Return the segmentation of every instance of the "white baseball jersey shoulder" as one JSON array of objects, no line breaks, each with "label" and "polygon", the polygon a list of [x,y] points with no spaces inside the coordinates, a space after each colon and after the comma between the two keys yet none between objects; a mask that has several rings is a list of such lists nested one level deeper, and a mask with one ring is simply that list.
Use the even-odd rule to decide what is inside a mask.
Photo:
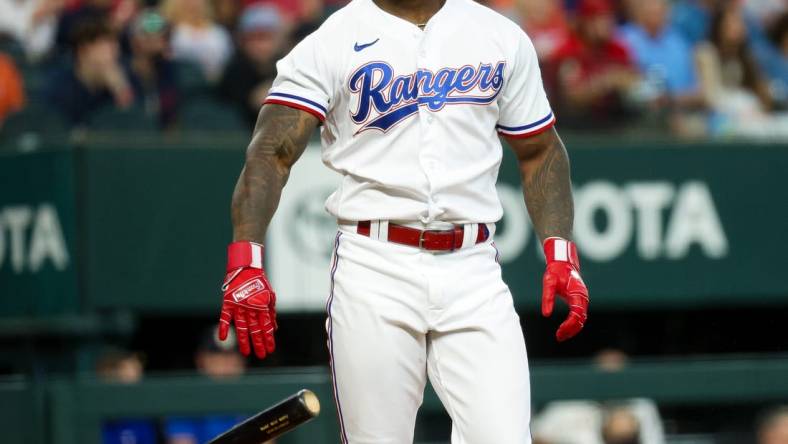
[{"label": "white baseball jersey shoulder", "polygon": [[266,103],[282,104],[310,112],[324,122],[321,133],[324,164],[345,176],[340,187],[327,201],[328,212],[340,219],[470,223],[495,222],[501,218],[502,210],[495,187],[502,154],[498,133],[511,137],[525,137],[547,130],[555,121],[543,88],[536,54],[529,38],[514,22],[471,0],[449,0],[429,21],[424,30],[377,7],[372,0],[355,0],[332,16],[315,32],[306,38],[277,64],[278,74]]}]

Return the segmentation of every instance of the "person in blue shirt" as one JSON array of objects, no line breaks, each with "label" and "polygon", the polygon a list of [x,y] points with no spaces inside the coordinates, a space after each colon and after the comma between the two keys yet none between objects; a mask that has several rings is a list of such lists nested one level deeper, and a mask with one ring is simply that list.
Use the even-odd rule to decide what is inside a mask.
[{"label": "person in blue shirt", "polygon": [[708,38],[713,10],[718,6],[719,0],[678,0],[673,5],[671,16],[671,23],[680,34],[693,46],[707,39]]},{"label": "person in blue shirt", "polygon": [[620,30],[620,38],[628,47],[646,83],[652,100],[666,100],[672,105],[679,108],[699,107],[702,102],[698,85],[692,46],[669,22],[670,8],[667,0],[641,0],[632,4],[634,19],[632,23],[622,26]]},{"label": "person in blue shirt", "polygon": [[[204,332],[195,355],[195,364],[198,371],[201,375],[217,380],[237,378],[242,376],[246,371],[247,361],[236,349],[236,340],[234,334],[229,336],[227,342],[218,341],[217,326],[213,326]],[[164,433],[166,440],[166,444],[204,444],[248,417],[248,415],[232,414],[211,414],[202,416],[176,416],[164,419]]]},{"label": "person in blue shirt", "polygon": [[122,420],[107,421],[102,426],[102,444],[159,444],[158,435],[155,422],[145,419],[120,419]]},{"label": "person in blue shirt", "polygon": [[[136,384],[143,378],[144,368],[142,357],[137,353],[113,347],[106,347],[99,355],[96,362],[96,376],[105,383],[118,384]],[[102,444],[159,444],[157,423],[154,419],[138,418],[113,418],[104,421],[101,428]]]},{"label": "person in blue shirt", "polygon": [[175,417],[167,419],[164,426],[164,433],[167,440],[167,444],[204,444],[224,432],[246,419],[246,416],[238,415],[213,415],[201,417]]}]

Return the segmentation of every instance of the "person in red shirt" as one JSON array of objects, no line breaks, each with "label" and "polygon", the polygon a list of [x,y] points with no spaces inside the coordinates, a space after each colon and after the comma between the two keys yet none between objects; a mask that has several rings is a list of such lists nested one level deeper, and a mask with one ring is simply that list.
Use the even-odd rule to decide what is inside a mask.
[{"label": "person in red shirt", "polygon": [[563,122],[568,125],[598,127],[601,123],[614,125],[623,121],[625,116],[632,115],[626,106],[626,97],[638,83],[637,71],[625,46],[615,40],[615,20],[614,9],[609,0],[581,0],[578,7],[576,29],[560,48],[556,50],[548,67],[546,77],[550,78],[554,96]]}]

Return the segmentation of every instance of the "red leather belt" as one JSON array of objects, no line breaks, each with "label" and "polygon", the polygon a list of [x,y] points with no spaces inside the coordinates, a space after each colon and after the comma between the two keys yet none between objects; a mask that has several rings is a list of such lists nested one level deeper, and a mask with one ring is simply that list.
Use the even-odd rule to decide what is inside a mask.
[{"label": "red leather belt", "polygon": [[[455,225],[453,229],[445,230],[422,230],[401,225],[389,223],[388,228],[388,241],[418,248],[430,251],[453,251],[462,247],[464,236],[464,226],[460,225]],[[475,244],[485,242],[489,237],[489,230],[485,224],[479,224]],[[357,233],[361,235],[369,237],[370,233],[371,221],[362,221],[357,223]]]}]

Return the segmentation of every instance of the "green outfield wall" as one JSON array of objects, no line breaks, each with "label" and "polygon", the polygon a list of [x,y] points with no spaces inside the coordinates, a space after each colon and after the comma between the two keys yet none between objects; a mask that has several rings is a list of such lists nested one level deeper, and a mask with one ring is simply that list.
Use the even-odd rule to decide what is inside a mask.
[{"label": "green outfield wall", "polygon": [[[130,138],[127,144],[71,146],[28,153],[0,152],[0,312],[8,317],[81,312],[106,308],[127,308],[146,311],[215,311],[218,285],[223,271],[225,245],[230,239],[229,198],[243,160],[242,144],[234,142],[197,146],[183,143],[141,144]],[[724,144],[677,145],[642,142],[570,142],[576,201],[575,236],[580,248],[584,276],[592,292],[596,310],[639,307],[691,307],[788,303],[788,280],[783,252],[788,246],[788,145]],[[296,166],[270,233],[267,259],[284,311],[322,310],[328,282],[327,266],[335,224],[322,210],[323,200],[339,178],[320,164],[318,147],[313,146]],[[496,237],[506,278],[521,309],[535,308],[542,269],[539,247],[524,210],[514,158],[507,149],[499,181],[499,193],[506,213]]]}]

